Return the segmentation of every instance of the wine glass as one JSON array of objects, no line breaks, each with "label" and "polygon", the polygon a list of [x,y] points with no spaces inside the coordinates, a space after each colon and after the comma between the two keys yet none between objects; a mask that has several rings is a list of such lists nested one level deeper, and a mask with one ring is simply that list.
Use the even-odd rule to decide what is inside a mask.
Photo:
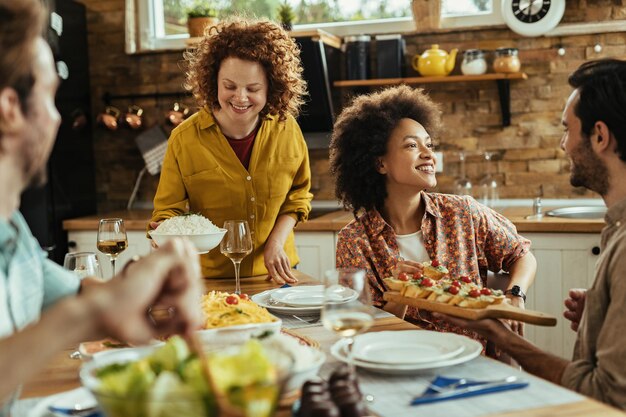
[{"label": "wine glass", "polygon": [[88,276],[95,277],[103,279],[103,275],[102,270],[95,253],[93,252],[77,252],[75,253],[69,253],[65,255],[63,267],[75,273],[81,279]]},{"label": "wine glass", "polygon": [[371,304],[371,296],[365,271],[361,269],[348,269],[328,270],[325,275],[324,288],[324,301],[321,313],[322,322],[325,328],[336,333],[347,341],[347,360],[349,368],[353,373],[354,369],[352,357],[352,346],[356,335],[369,329],[374,321],[374,310]]},{"label": "wine glass", "polygon": [[127,248],[128,242],[123,219],[119,218],[100,219],[97,236],[97,249],[108,256],[111,260],[112,272],[112,277],[115,276],[115,263],[117,256]]},{"label": "wine glass", "polygon": [[492,208],[493,209],[499,198],[498,189],[498,184],[496,179],[491,170],[492,169],[491,164],[492,159],[495,153],[493,152],[485,152],[484,155],[485,159],[487,162],[486,171],[486,175],[481,179],[479,187],[480,193],[480,197],[479,199],[481,203]]},{"label": "wine glass", "polygon": [[466,155],[463,151],[459,152],[460,168],[460,174],[459,178],[455,181],[455,194],[460,195],[472,195],[472,185],[470,180],[466,177],[465,164],[465,159]]},{"label": "wine glass", "polygon": [[240,266],[241,262],[247,255],[251,253],[253,248],[250,230],[249,226],[246,220],[225,220],[223,228],[227,230],[226,234],[220,243],[220,251],[233,262],[235,270],[235,294],[241,294],[240,283]]}]

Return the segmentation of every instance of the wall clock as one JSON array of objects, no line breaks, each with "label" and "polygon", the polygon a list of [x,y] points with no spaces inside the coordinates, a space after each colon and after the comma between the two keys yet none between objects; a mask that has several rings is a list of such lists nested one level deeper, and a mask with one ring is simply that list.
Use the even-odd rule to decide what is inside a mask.
[{"label": "wall clock", "polygon": [[525,36],[539,36],[555,28],[561,20],[565,10],[565,0],[501,0],[501,8],[504,21],[508,25],[510,29],[519,34]]}]

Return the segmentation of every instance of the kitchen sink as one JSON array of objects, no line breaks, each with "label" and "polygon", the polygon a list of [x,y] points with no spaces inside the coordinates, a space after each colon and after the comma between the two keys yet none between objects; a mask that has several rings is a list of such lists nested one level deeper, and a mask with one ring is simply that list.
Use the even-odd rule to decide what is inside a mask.
[{"label": "kitchen sink", "polygon": [[606,207],[600,206],[575,206],[573,207],[565,207],[551,210],[546,212],[546,216],[565,218],[580,219],[603,219],[607,211]]}]

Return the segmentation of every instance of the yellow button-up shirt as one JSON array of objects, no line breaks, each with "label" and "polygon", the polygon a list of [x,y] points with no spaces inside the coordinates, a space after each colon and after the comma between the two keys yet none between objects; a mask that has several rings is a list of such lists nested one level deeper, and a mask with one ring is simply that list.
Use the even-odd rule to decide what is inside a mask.
[{"label": "yellow button-up shirt", "polygon": [[[250,226],[254,248],[252,254],[246,257],[241,264],[241,277],[267,274],[263,257],[265,243],[273,228],[278,216],[284,214],[291,215],[299,221],[306,221],[311,208],[309,152],[296,120],[290,116],[282,123],[277,117],[267,116],[261,123],[255,139],[248,170],[243,166],[210,113],[206,109],[202,109],[173,130],[169,141],[155,198],[152,221],[158,221],[187,212],[199,212],[219,227],[228,219],[238,219],[247,220]],[[205,277],[234,277],[233,263],[220,252],[218,247],[201,256],[202,272]],[[293,267],[299,262],[292,231],[285,244],[285,250]]]}]

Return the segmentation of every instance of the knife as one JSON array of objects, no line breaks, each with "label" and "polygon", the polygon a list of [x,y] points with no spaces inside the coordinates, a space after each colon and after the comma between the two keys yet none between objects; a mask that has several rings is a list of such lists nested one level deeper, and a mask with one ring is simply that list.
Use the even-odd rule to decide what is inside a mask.
[{"label": "knife", "polygon": [[516,381],[512,382],[498,382],[474,385],[459,389],[438,393],[431,393],[416,397],[411,401],[411,405],[424,404],[452,398],[462,398],[477,395],[516,389],[520,389],[528,386],[530,384],[525,381]]}]

